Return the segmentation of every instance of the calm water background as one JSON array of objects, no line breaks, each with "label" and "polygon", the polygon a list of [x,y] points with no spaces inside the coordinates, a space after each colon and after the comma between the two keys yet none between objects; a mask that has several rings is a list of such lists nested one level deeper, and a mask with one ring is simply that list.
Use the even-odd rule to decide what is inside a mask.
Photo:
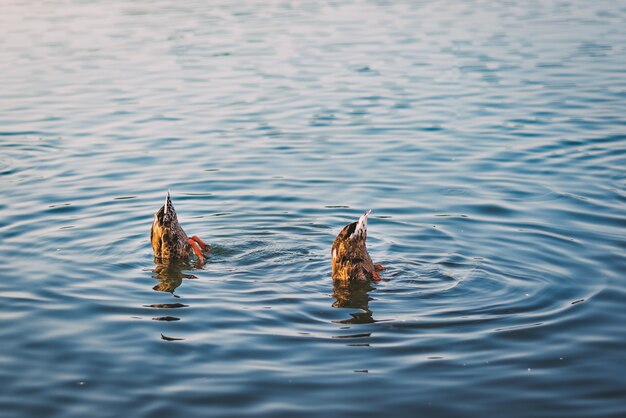
[{"label": "calm water background", "polygon": [[[626,415],[626,320],[624,278],[626,267],[626,3],[622,1],[414,1],[410,2],[202,1],[4,1],[0,7],[0,336],[0,417],[344,416],[395,416],[622,417]],[[148,237],[152,217],[169,187],[185,229],[210,241],[215,250],[205,268],[155,269]],[[373,209],[368,242],[373,260],[387,266],[382,283],[346,289],[332,286],[329,250],[336,233],[366,209]]]}]

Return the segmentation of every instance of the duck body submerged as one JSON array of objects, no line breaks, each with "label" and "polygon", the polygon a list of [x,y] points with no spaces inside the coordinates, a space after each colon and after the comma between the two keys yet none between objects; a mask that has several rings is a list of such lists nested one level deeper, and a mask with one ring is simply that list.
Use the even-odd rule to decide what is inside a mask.
[{"label": "duck body submerged", "polygon": [[371,211],[367,211],[358,221],[346,225],[338,235],[335,240],[331,248],[332,266],[332,277],[336,280],[356,280],[361,281],[372,280],[381,280],[380,275],[376,272],[384,269],[381,265],[373,263],[366,248],[367,228],[367,223],[368,217]]},{"label": "duck body submerged", "polygon": [[178,222],[177,215],[168,193],[164,205],[155,213],[150,236],[155,259],[160,262],[165,262],[177,260],[185,260],[195,253],[200,262],[204,262],[204,258],[203,253],[210,251],[210,247],[195,235],[189,238]]}]

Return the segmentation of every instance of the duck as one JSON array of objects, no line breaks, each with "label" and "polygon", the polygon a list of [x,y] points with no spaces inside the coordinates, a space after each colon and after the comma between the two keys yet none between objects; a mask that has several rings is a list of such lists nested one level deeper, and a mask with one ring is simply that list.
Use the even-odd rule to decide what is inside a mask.
[{"label": "duck", "polygon": [[172,203],[169,190],[162,207],[155,213],[150,235],[150,239],[155,259],[159,263],[166,263],[181,260],[188,260],[194,254],[196,255],[200,264],[204,264],[205,260],[205,254],[211,251],[210,246],[203,241],[196,235],[188,237],[178,221],[176,211]]},{"label": "duck", "polygon": [[367,229],[367,223],[371,210],[368,210],[360,217],[358,221],[350,223],[343,228],[334,241],[331,248],[332,270],[332,277],[336,280],[350,280],[365,281],[370,280],[379,281],[381,278],[378,272],[385,269],[382,265],[373,263],[366,247]]}]

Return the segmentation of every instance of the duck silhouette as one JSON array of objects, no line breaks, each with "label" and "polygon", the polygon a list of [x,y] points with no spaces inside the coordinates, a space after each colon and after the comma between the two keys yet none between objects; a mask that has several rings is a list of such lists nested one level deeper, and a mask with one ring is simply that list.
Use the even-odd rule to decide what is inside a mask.
[{"label": "duck silhouette", "polygon": [[331,247],[332,267],[332,277],[336,280],[358,280],[363,281],[372,279],[376,281],[381,279],[380,275],[376,272],[385,269],[379,264],[373,264],[366,247],[367,229],[368,216],[372,212],[369,210],[361,216],[357,222],[353,222],[345,226],[338,235]]},{"label": "duck silhouette", "polygon": [[155,213],[150,235],[150,238],[156,263],[165,263],[180,260],[188,260],[194,252],[198,259],[200,264],[204,264],[204,254],[210,252],[210,246],[194,235],[190,239],[180,225],[168,191],[165,202],[161,208]]}]

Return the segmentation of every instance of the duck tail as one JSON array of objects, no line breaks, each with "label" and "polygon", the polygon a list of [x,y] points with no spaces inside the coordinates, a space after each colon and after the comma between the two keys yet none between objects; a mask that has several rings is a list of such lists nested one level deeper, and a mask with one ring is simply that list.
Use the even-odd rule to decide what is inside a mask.
[{"label": "duck tail", "polygon": [[164,219],[176,219],[176,212],[172,203],[170,196],[170,191],[168,190],[165,200],[164,205]]},{"label": "duck tail", "polygon": [[168,207],[170,207],[172,205],[170,197],[170,190],[168,189],[164,204],[164,213],[167,214],[168,212]]},{"label": "duck tail", "polygon": [[368,216],[370,215],[371,211],[372,210],[367,210],[359,219],[357,223],[356,227],[354,231],[351,235],[351,238],[360,236],[361,234],[364,238],[366,236]]}]

